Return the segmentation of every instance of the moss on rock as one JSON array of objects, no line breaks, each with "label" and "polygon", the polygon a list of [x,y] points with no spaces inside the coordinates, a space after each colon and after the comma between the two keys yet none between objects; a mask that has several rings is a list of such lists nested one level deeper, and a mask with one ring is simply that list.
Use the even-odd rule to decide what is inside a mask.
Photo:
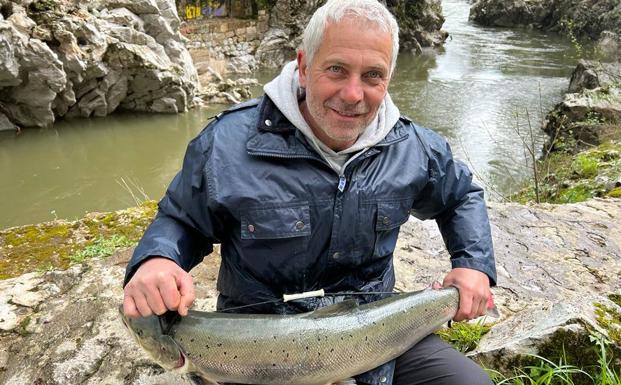
[{"label": "moss on rock", "polygon": [[68,221],[58,220],[46,223],[9,228],[0,232],[0,280],[18,276],[27,272],[54,269],[65,269],[73,263],[80,262],[85,257],[93,257],[99,249],[104,256],[111,247],[123,247],[137,242],[157,211],[157,202],[148,200],[139,206],[108,213],[91,213],[76,221]]}]

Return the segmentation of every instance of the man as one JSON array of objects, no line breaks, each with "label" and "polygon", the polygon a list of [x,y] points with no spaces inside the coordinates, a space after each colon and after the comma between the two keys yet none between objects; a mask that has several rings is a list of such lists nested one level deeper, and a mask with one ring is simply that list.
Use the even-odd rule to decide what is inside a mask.
[{"label": "man", "polygon": [[[183,317],[195,297],[189,270],[211,252],[213,243],[221,243],[222,260],[218,281],[218,309],[262,313],[293,313],[313,310],[345,296],[313,298],[286,303],[275,301],[284,294],[300,293],[322,288],[329,292],[369,292],[358,299],[364,302],[375,300],[394,288],[392,256],[400,227],[411,213],[422,219],[436,219],[451,255],[452,267],[442,285],[458,287],[460,294],[459,310],[454,320],[472,319],[483,314],[496,277],[488,219],[481,189],[471,183],[471,174],[463,164],[454,161],[445,140],[402,117],[387,92],[398,52],[398,25],[383,5],[373,0],[330,0],[313,15],[306,29],[297,60],[286,65],[278,77],[265,86],[265,97],[234,107],[218,116],[188,147],[183,166],[160,203],[158,215],[145,234],[127,268],[124,309],[128,316],[146,316],[176,309]],[[359,384],[412,384],[476,385],[492,383],[482,369],[432,334],[396,360],[355,378]]]}]

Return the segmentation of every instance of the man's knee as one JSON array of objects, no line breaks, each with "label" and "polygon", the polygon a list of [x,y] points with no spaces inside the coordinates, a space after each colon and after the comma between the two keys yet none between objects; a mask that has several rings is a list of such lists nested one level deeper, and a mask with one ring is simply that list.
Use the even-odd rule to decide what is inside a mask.
[{"label": "man's knee", "polygon": [[435,335],[427,337],[403,355],[397,359],[394,385],[489,385],[493,384],[486,372],[481,367]]}]

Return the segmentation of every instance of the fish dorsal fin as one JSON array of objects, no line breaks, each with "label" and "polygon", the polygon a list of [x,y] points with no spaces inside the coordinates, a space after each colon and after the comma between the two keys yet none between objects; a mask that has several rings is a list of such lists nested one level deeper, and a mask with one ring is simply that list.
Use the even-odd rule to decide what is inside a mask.
[{"label": "fish dorsal fin", "polygon": [[324,316],[335,315],[347,312],[352,310],[358,308],[358,302],[355,300],[346,300],[341,302],[321,308],[317,310],[313,311],[313,314],[319,316]]}]

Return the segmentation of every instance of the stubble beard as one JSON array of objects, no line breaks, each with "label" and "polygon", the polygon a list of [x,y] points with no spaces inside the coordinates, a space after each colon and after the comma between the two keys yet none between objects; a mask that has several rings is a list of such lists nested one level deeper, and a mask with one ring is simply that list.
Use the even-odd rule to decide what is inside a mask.
[{"label": "stubble beard", "polygon": [[365,119],[357,119],[351,122],[336,122],[327,115],[335,113],[333,110],[346,114],[367,114],[370,109],[363,101],[353,105],[346,104],[333,98],[329,99],[322,103],[316,100],[307,88],[306,99],[306,104],[309,112],[319,129],[332,140],[341,141],[352,141],[358,138],[371,122],[373,117]]}]

